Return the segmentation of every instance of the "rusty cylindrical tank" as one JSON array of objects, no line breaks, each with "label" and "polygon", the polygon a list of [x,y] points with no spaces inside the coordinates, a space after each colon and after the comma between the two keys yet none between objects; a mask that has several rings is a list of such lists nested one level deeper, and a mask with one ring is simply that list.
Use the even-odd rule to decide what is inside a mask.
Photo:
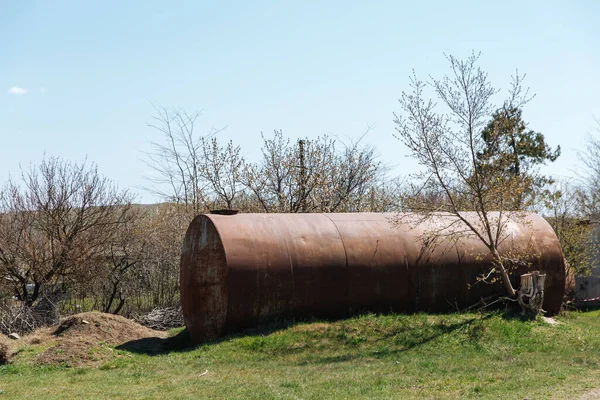
[{"label": "rusty cylindrical tank", "polygon": [[[347,213],[343,214],[267,214],[199,215],[190,223],[183,245],[180,274],[181,298],[184,318],[192,339],[198,343],[257,323],[273,317],[309,316],[332,317],[363,311],[386,312],[441,312],[468,306],[495,293],[505,293],[502,283],[477,283],[477,277],[488,270],[490,263],[489,252],[480,241],[470,236],[459,236],[457,240],[430,240],[431,222],[423,222],[416,225],[402,222],[412,214],[399,214]],[[540,216],[531,214],[523,221],[507,223],[507,238],[500,247],[500,252],[505,253],[518,247],[527,252],[531,270],[540,270],[547,274],[544,309],[550,313],[559,312],[565,286],[565,264],[558,240],[549,224]],[[518,284],[520,275],[526,268],[512,273],[513,286]],[[475,221],[476,214],[465,213],[468,219]],[[452,229],[459,233],[463,227],[455,224]],[[439,216],[442,222],[449,217]]]}]

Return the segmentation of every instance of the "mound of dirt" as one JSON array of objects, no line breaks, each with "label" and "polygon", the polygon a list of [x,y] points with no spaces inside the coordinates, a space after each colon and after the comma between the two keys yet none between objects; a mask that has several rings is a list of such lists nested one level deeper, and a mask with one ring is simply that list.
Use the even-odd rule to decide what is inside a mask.
[{"label": "mound of dirt", "polygon": [[95,366],[110,358],[115,357],[113,347],[129,342],[146,338],[166,338],[166,332],[155,331],[123,317],[99,312],[88,312],[71,316],[63,320],[58,327],[36,332],[29,341],[32,344],[52,344],[46,350],[37,357],[36,361],[41,364],[64,365],[76,367]]}]

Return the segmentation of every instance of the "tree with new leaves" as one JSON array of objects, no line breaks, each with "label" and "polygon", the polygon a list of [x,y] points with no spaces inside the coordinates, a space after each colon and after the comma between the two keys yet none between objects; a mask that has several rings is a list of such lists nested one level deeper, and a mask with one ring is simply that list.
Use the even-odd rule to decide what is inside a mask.
[{"label": "tree with new leaves", "polygon": [[[589,276],[597,265],[598,257],[600,253],[600,243],[597,237],[595,225],[588,215],[582,214],[580,199],[582,188],[567,181],[556,181],[547,189],[544,198],[544,212],[546,219],[551,225],[559,240],[567,263],[566,275],[568,280],[566,286],[568,290],[574,289],[574,277]],[[569,297],[575,293],[567,293]]]},{"label": "tree with new leaves", "polygon": [[230,141],[224,146],[220,146],[217,138],[213,138],[209,139],[201,138],[202,159],[198,167],[198,171],[201,181],[205,182],[206,191],[205,202],[209,209],[223,208],[232,209],[236,206],[236,201],[243,190],[242,179],[242,173],[245,163],[240,153],[241,149]]},{"label": "tree with new leaves", "polygon": [[272,138],[263,136],[262,160],[257,163],[252,163],[247,165],[245,176],[245,185],[261,205],[264,212],[314,212],[321,208],[322,195],[332,175],[335,148],[333,140],[325,136],[311,140],[305,139],[292,142],[284,137],[282,131],[275,131]]},{"label": "tree with new leaves", "polygon": [[[420,81],[414,72],[411,78],[411,92],[403,92],[399,100],[401,113],[395,114],[397,135],[421,167],[421,172],[415,174],[417,193],[427,187],[430,197],[438,200],[418,204],[419,197],[406,196],[404,207],[420,212],[422,219],[436,220],[430,225],[437,226],[436,232],[426,233],[433,235],[445,235],[449,232],[456,232],[453,241],[464,235],[477,238],[488,249],[491,265],[484,278],[499,275],[509,297],[517,297],[517,292],[510,280],[510,267],[515,263],[527,262],[514,253],[501,255],[499,248],[510,236],[506,226],[512,220],[525,218],[522,209],[514,209],[514,195],[524,194],[529,187],[527,183],[530,178],[513,172],[510,167],[515,163],[510,157],[500,157],[494,160],[495,167],[491,168],[481,160],[481,155],[485,154],[488,145],[483,134],[499,108],[492,102],[499,91],[490,82],[487,74],[477,64],[480,54],[473,54],[464,60],[449,56],[450,74],[439,79],[432,78],[427,82]],[[507,99],[503,103],[502,108],[508,110],[520,109],[529,99],[527,92],[522,89],[522,78],[517,75],[513,79]],[[440,214],[452,216],[450,225],[443,225]],[[475,211],[476,219],[470,219],[464,215],[464,210]]]},{"label": "tree with new leaves", "polygon": [[[547,218],[558,236],[571,272],[578,276],[584,276],[597,273],[600,250],[600,243],[597,226],[600,219],[600,140],[597,135],[590,134],[587,138],[585,148],[577,153],[583,164],[578,173],[578,180],[570,183],[562,182],[553,185],[547,192],[545,199]],[[600,133],[600,119],[595,119],[598,126],[596,133]]]},{"label": "tree with new leaves", "polygon": [[284,137],[282,131],[276,131],[271,138],[263,136],[262,161],[246,164],[244,183],[249,192],[260,205],[260,212],[331,212],[382,211],[392,206],[392,186],[387,186],[384,177],[384,168],[378,159],[374,148],[361,143],[366,133],[357,140],[346,144],[341,142],[342,148],[338,151],[339,142],[326,136],[292,142]]}]

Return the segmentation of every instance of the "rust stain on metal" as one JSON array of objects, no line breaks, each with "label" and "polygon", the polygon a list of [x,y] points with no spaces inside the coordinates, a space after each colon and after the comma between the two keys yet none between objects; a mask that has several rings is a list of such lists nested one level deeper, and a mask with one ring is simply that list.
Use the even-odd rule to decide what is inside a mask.
[{"label": "rust stain on metal", "polygon": [[[470,305],[495,293],[504,293],[501,283],[492,285],[480,284],[469,287],[490,264],[487,249],[477,239],[465,236],[447,243],[429,243],[427,233],[432,223],[411,227],[392,223],[397,214],[349,213],[345,214],[249,214],[227,215],[213,214],[197,216],[190,224],[183,245],[181,263],[181,295],[184,318],[192,339],[197,343],[279,316],[307,316],[335,317],[363,311],[400,312],[428,311],[441,312]],[[500,248],[502,254],[523,247],[529,256],[532,270],[542,270],[547,276],[544,309],[551,314],[559,311],[565,287],[565,264],[558,240],[552,229],[542,217],[533,214],[526,217],[526,223],[510,222],[507,228],[510,236]],[[526,270],[522,267],[512,273],[513,284],[518,285],[518,276]]]}]

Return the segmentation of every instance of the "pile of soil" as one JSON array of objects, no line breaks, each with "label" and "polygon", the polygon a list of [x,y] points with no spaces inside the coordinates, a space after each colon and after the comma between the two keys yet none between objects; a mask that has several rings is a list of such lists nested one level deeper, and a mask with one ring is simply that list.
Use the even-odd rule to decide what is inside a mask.
[{"label": "pile of soil", "polygon": [[29,344],[52,344],[44,352],[37,356],[36,361],[41,364],[62,365],[75,367],[96,366],[106,360],[116,356],[113,347],[149,338],[165,338],[167,333],[153,330],[120,316],[96,312],[88,312],[71,316],[63,320],[57,328],[49,328],[37,331],[29,339]]}]

